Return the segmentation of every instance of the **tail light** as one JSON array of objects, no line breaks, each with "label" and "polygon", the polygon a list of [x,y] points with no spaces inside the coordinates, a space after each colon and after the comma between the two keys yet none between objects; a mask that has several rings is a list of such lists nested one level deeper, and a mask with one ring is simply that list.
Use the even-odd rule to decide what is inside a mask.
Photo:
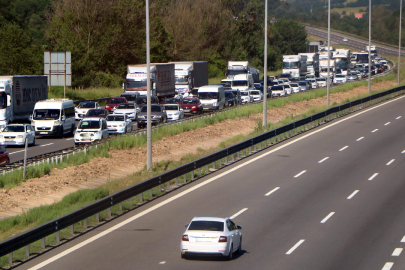
[{"label": "tail light", "polygon": [[182,241],[189,241],[189,239],[188,234],[187,236],[186,234],[182,236]]},{"label": "tail light", "polygon": [[220,236],[219,239],[218,243],[219,242],[227,242],[227,237],[225,236]]}]

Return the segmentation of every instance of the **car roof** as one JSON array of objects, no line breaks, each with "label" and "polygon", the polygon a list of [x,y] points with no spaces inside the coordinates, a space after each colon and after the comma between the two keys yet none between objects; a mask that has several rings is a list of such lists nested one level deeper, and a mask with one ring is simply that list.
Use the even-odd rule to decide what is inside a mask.
[{"label": "car roof", "polygon": [[227,220],[229,218],[221,217],[215,217],[204,216],[200,217],[195,217],[191,220],[194,221],[221,221],[223,222]]}]

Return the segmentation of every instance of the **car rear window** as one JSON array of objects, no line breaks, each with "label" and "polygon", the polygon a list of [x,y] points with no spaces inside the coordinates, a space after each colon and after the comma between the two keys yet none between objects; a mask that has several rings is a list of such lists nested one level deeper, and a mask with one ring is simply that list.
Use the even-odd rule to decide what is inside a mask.
[{"label": "car rear window", "polygon": [[224,222],[218,221],[192,221],[188,228],[188,230],[209,231],[224,231]]},{"label": "car rear window", "polygon": [[125,99],[113,98],[109,100],[108,103],[109,104],[117,104],[124,103],[125,101]]}]

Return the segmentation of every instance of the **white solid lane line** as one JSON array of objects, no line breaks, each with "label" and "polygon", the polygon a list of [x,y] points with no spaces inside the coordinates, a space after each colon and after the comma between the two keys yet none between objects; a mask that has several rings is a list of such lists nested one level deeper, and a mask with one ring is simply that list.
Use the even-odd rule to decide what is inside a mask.
[{"label": "white solid lane line", "polygon": [[65,139],[68,141],[69,140],[74,140],[74,138]]},{"label": "white solid lane line", "polygon": [[332,212],[326,216],[320,223],[325,223],[329,218],[335,214],[335,212]]},{"label": "white solid lane line", "polygon": [[376,129],[371,132],[373,133],[375,132],[379,130],[377,129]]},{"label": "white solid lane line", "polygon": [[405,153],[405,150],[401,152],[401,153]]},{"label": "white solid lane line", "polygon": [[249,209],[247,208],[245,208],[241,210],[229,218],[232,219],[233,219],[238,216],[242,213],[246,211],[247,210]]},{"label": "white solid lane line", "polygon": [[349,199],[350,199],[354,197],[359,191],[360,190],[356,190],[348,197],[346,198]]},{"label": "white solid lane line", "polygon": [[394,263],[392,262],[387,262],[382,269],[383,270],[390,270],[392,267]]},{"label": "white solid lane line", "polygon": [[358,138],[356,141],[359,141],[365,138],[363,137]]},{"label": "white solid lane line", "polygon": [[287,251],[286,255],[289,255],[305,241],[305,239],[302,239],[294,245],[289,251]]},{"label": "white solid lane line", "polygon": [[362,111],[330,124],[322,128],[320,128],[280,146],[274,149],[260,155],[218,175],[212,177],[190,188],[183,191],[178,194],[159,203],[133,216],[128,218],[88,239],[83,241],[68,249],[30,268],[29,270],[33,270],[41,268],[89,244],[114,231],[122,227],[163,206],[168,204],[173,201],[190,193],[195,190],[219,179],[224,176],[229,174],[252,163],[277,151],[307,138],[313,135],[321,132],[334,126],[368,112],[405,98],[405,96],[401,96],[368,109]]},{"label": "white solid lane line", "polygon": [[389,122],[388,122],[384,125],[389,125],[391,123]]},{"label": "white solid lane line", "polygon": [[325,158],[319,161],[318,163],[321,163],[328,159],[330,157],[325,157]]},{"label": "white solid lane line", "polygon": [[279,189],[281,187],[277,187],[275,188],[266,194],[264,195],[267,196],[268,196]]},{"label": "white solid lane line", "polygon": [[392,164],[395,160],[396,159],[393,159],[389,161],[386,165],[388,165]]},{"label": "white solid lane line", "polygon": [[399,116],[395,119],[400,119],[402,117],[400,116]]},{"label": "white solid lane line", "polygon": [[163,261],[158,264],[165,264],[166,262],[167,261]]},{"label": "white solid lane line", "polygon": [[22,150],[18,151],[10,153],[8,154],[10,155],[21,152],[24,152],[26,150]]},{"label": "white solid lane line", "polygon": [[307,171],[305,170],[303,171],[298,174],[293,177],[296,178],[305,173]]},{"label": "white solid lane line", "polygon": [[338,151],[342,151],[349,147],[350,146],[346,146],[342,148]]},{"label": "white solid lane line", "polygon": [[368,180],[370,181],[374,179],[378,174],[379,173],[374,173]]},{"label": "white solid lane line", "polygon": [[55,143],[50,143],[48,144],[40,145],[40,147],[49,146],[49,145],[53,145]]},{"label": "white solid lane line", "polygon": [[392,256],[399,256],[403,250],[403,248],[397,248],[393,251]]},{"label": "white solid lane line", "polygon": [[402,243],[405,243],[405,235],[401,240]]}]

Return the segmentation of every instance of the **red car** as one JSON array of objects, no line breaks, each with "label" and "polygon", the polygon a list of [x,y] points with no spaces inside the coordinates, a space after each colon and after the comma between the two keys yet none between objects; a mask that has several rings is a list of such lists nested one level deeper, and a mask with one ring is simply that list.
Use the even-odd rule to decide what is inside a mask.
[{"label": "red car", "polygon": [[184,112],[184,114],[202,114],[203,112],[203,107],[199,99],[195,97],[188,97],[186,98],[185,98],[181,101],[180,105]]},{"label": "red car", "polygon": [[0,147],[0,164],[1,166],[5,166],[5,165],[9,164],[9,153],[2,144]]},{"label": "red car", "polygon": [[84,118],[88,117],[97,118],[106,118],[109,114],[108,110],[104,109],[91,109],[89,110],[88,110]]},{"label": "red car", "polygon": [[108,111],[109,112],[114,111],[117,106],[122,103],[127,103],[127,101],[125,97],[113,97],[109,99],[105,107]]}]

